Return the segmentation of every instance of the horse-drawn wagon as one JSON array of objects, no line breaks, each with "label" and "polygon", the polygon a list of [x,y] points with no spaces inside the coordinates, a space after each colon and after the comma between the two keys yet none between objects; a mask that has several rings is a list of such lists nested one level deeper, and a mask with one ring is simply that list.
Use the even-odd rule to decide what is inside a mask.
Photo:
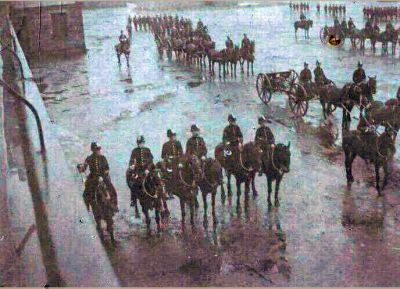
[{"label": "horse-drawn wagon", "polygon": [[334,38],[339,40],[335,46],[340,47],[344,45],[346,37],[348,37],[347,33],[340,27],[336,27],[332,26],[330,27],[326,26],[321,28],[319,36],[321,41],[325,45],[329,43],[331,37],[335,37]]},{"label": "horse-drawn wagon", "polygon": [[[296,117],[302,117],[306,115],[310,100],[319,99],[319,87],[322,86],[315,83],[304,84],[298,81],[300,76],[293,70],[281,72],[263,73],[258,74],[256,82],[256,87],[259,98],[266,104],[270,102],[273,93],[285,93],[288,97],[289,106],[291,110]],[[327,79],[325,85],[336,87],[335,83]],[[329,111],[333,112],[334,108]]]}]

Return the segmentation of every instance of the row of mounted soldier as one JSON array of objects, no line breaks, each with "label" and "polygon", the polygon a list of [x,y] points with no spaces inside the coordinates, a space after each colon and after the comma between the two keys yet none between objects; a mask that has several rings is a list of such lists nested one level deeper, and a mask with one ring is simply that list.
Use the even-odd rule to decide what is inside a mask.
[{"label": "row of mounted soldier", "polygon": [[[185,207],[189,205],[190,213],[190,222],[194,227],[194,209],[199,206],[197,200],[198,189],[200,189],[204,205],[204,214],[207,215],[207,195],[211,194],[214,225],[217,223],[215,208],[217,190],[220,186],[222,202],[226,198],[223,179],[223,170],[225,170],[228,179],[227,186],[229,199],[232,194],[230,181],[231,175],[235,176],[237,188],[237,205],[240,210],[241,184],[245,182],[245,202],[248,198],[251,183],[254,197],[258,195],[254,181],[256,174],[260,176],[265,173],[268,183],[268,203],[271,207],[272,182],[276,180],[275,197],[275,206],[279,206],[279,185],[284,174],[289,172],[290,162],[290,145],[279,144],[275,145],[275,138],[267,123],[266,117],[262,116],[258,119],[259,126],[254,140],[244,144],[242,131],[236,123],[236,119],[231,113],[228,117],[228,124],[223,132],[222,141],[215,149],[214,158],[207,157],[207,147],[205,141],[200,135],[200,130],[195,123],[191,127],[192,137],[187,141],[185,154],[180,142],[176,138],[176,133],[168,128],[167,133],[168,141],[162,146],[161,161],[154,163],[154,157],[149,148],[145,146],[145,137],[140,135],[137,139],[137,147],[132,150],[128,168],[126,172],[126,180],[131,192],[131,206],[135,208],[136,217],[140,216],[137,201],[138,199],[146,219],[148,229],[150,229],[150,222],[149,211],[154,209],[158,231],[161,229],[161,219],[170,215],[166,200],[174,195],[179,198],[182,217],[182,226],[185,227]],[[109,176],[109,168],[107,160],[101,153],[101,147],[96,143],[91,143],[92,154],[86,158],[84,164],[78,164],[79,173],[84,173],[88,167],[90,172],[85,183],[84,198],[88,211],[91,206],[101,236],[103,236],[100,223],[101,219],[106,221],[111,236],[113,236],[113,224],[112,217],[118,210],[117,194]]]}]

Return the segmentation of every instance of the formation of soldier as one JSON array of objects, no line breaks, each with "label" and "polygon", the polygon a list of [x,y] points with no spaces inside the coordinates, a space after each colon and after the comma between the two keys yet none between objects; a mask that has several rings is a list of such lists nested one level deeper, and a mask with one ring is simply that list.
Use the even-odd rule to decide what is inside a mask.
[{"label": "formation of soldier", "polygon": [[[85,183],[85,188],[83,196],[86,204],[89,210],[89,200],[94,195],[96,188],[100,181],[103,181],[110,190],[114,212],[118,211],[117,193],[111,181],[109,172],[110,170],[107,159],[101,152],[101,147],[95,141],[91,145],[92,154],[87,157],[83,165],[78,165],[78,169],[82,173],[89,169],[89,174]],[[132,150],[129,162],[129,167],[134,170],[136,174],[142,174],[155,169],[154,157],[150,149],[145,146],[145,137],[141,135],[136,140],[137,146]],[[228,125],[224,128],[222,136],[222,141],[226,149],[232,149],[243,144],[243,135],[236,118],[233,114],[229,114],[228,119]],[[164,163],[176,162],[184,153],[181,142],[177,139],[177,135],[172,129],[168,129],[167,132],[168,141],[162,145],[161,160]],[[202,161],[206,159],[208,151],[206,144],[203,138],[200,134],[200,129],[196,124],[192,124],[190,129],[192,136],[187,140],[185,154],[188,155],[194,155]],[[267,152],[274,147],[275,139],[271,130],[267,125],[267,118],[261,115],[258,119],[259,128],[257,128],[254,141],[263,151]]]},{"label": "formation of soldier", "polygon": [[324,6],[324,10],[325,14],[331,14],[335,15],[340,14],[345,14],[346,12],[346,5],[328,4],[330,5],[325,4]]},{"label": "formation of soldier", "polygon": [[294,3],[294,5],[291,1],[289,4],[289,6],[290,8],[297,11],[301,11],[305,10],[308,11],[310,10],[310,6],[308,2]]},{"label": "formation of soldier", "polygon": [[381,6],[377,7],[371,6],[368,7],[364,6],[363,11],[364,17],[372,20],[373,21],[385,21],[396,20],[400,18],[400,8],[396,6]]}]

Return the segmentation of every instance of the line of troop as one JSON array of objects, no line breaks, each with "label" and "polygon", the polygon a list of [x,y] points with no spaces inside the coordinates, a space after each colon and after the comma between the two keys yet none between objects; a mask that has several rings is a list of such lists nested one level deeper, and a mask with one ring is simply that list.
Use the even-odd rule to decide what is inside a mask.
[{"label": "line of troop", "polygon": [[[235,176],[237,188],[237,206],[240,210],[241,184],[245,182],[245,202],[247,202],[251,183],[254,198],[258,195],[254,181],[256,175],[261,176],[265,173],[268,183],[268,205],[271,206],[272,181],[276,181],[275,194],[275,206],[279,206],[279,185],[285,173],[289,172],[290,162],[290,144],[275,144],[275,138],[271,130],[267,125],[267,117],[260,116],[254,141],[244,143],[243,135],[234,115],[230,114],[228,118],[228,124],[223,131],[221,143],[216,146],[213,158],[207,156],[208,151],[205,141],[201,136],[199,127],[194,123],[190,129],[192,137],[187,140],[185,152],[173,129],[167,129],[168,141],[162,145],[161,160],[155,164],[153,154],[149,148],[145,146],[145,137],[141,135],[137,137],[137,147],[132,150],[126,174],[126,180],[131,193],[131,205],[135,210],[135,215],[139,218],[138,201],[146,218],[147,229],[150,230],[150,222],[149,211],[154,209],[157,229],[161,230],[162,221],[170,215],[167,200],[177,196],[180,202],[182,218],[182,227],[185,227],[186,205],[190,210],[190,222],[194,227],[194,210],[199,207],[197,196],[200,189],[203,200],[205,219],[207,214],[207,195],[211,194],[213,223],[217,224],[215,208],[217,190],[220,186],[223,204],[226,197],[223,179],[223,169],[227,177],[228,198],[232,196],[231,185],[231,175]],[[86,179],[83,196],[88,210],[92,209],[100,236],[104,238],[101,226],[101,220],[105,220],[112,241],[114,242],[113,227],[113,216],[118,210],[117,192],[111,182],[107,158],[101,152],[101,146],[94,142],[91,145],[92,154],[87,157],[84,163],[77,166],[79,172],[83,173],[89,168],[89,174]]]}]

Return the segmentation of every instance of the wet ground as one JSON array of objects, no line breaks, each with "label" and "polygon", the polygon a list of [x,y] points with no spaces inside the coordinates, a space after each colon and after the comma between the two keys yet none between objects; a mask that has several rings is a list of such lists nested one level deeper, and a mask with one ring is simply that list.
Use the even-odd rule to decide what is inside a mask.
[{"label": "wet ground", "polygon": [[[299,16],[286,5],[246,5],[227,8],[167,11],[191,18],[194,23],[200,18],[207,26],[218,48],[222,48],[226,35],[230,34],[236,44],[244,33],[256,41],[255,77],[238,74],[237,78],[213,79],[207,72],[159,59],[152,35],[145,32],[134,33],[130,68],[117,64],[114,48],[120,30],[125,27],[128,14],[136,12],[127,8],[108,8],[84,11],[84,28],[88,52],[86,56],[61,60],[47,60],[33,71],[39,78],[50,116],[59,129],[59,135],[72,170],[89,152],[90,141],[99,141],[109,161],[112,179],[119,193],[120,213],[115,216],[117,248],[109,254],[122,284],[132,286],[242,286],[399,286],[400,254],[400,198],[398,186],[397,154],[392,167],[393,173],[384,197],[378,198],[373,186],[373,169],[357,158],[354,165],[356,181],[350,191],[346,186],[345,173],[339,139],[333,148],[326,148],[320,123],[322,117],[319,102],[312,103],[308,115],[302,120],[295,120],[289,112],[285,94],[275,94],[269,107],[262,104],[256,94],[255,81],[257,73],[293,69],[299,72],[304,61],[309,62],[312,69],[317,58],[321,61],[327,75],[339,85],[349,81],[358,60],[362,60],[368,75],[377,75],[378,87],[377,99],[384,100],[395,95],[398,84],[400,63],[399,56],[383,56],[349,50],[348,42],[342,50],[321,46],[318,30],[326,23],[331,25],[333,18],[317,14],[314,5],[307,16],[314,20],[310,40],[304,40],[300,30],[296,41],[292,24]],[[138,134],[144,134],[148,145],[158,161],[168,127],[178,132],[178,139],[186,143],[192,122],[200,127],[211,156],[215,146],[220,142],[227,115],[232,112],[236,115],[246,141],[253,140],[258,115],[267,114],[277,142],[291,143],[291,168],[281,184],[281,206],[268,211],[266,204],[266,179],[258,177],[256,181],[260,196],[250,200],[248,208],[239,215],[236,209],[235,192],[231,203],[222,204],[219,193],[217,197],[218,226],[203,228],[202,201],[196,219],[196,231],[181,232],[178,199],[169,201],[173,216],[161,235],[147,236],[142,221],[134,218],[133,210],[129,206],[129,191],[125,181],[125,171]],[[359,27],[362,22],[362,4],[347,4],[347,16],[351,15]],[[340,124],[341,116],[337,111],[334,123]]]}]

